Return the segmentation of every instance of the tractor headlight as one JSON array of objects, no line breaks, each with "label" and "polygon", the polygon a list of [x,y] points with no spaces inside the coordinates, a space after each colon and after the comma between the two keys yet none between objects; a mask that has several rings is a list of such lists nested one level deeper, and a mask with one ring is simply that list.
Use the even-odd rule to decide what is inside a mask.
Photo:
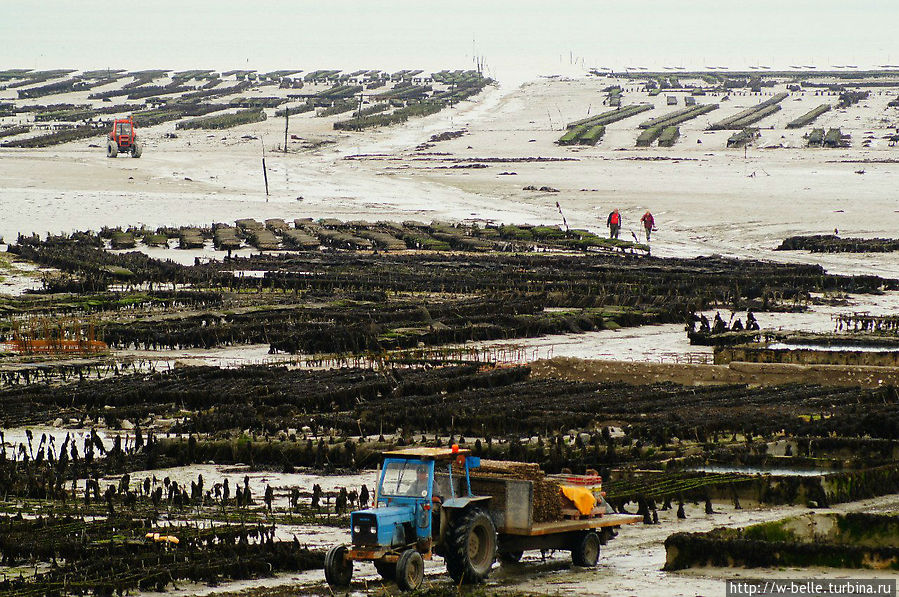
[{"label": "tractor headlight", "polygon": [[362,530],[362,527],[359,525],[355,525],[353,528],[353,532],[357,534],[360,534]]}]

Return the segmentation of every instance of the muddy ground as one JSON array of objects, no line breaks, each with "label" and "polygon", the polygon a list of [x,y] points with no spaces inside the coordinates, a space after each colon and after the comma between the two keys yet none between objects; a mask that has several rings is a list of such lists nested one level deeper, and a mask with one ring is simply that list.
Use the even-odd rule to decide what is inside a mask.
[{"label": "muddy ground", "polygon": [[[4,357],[5,482],[3,513],[29,519],[74,516],[76,527],[111,518],[130,530],[128,547],[146,561],[93,545],[112,569],[153,569],[168,552],[141,544],[146,529],[191,535],[189,530],[243,524],[216,548],[217,577],[185,568],[179,578],[114,576],[113,588],[151,592],[161,581],[171,594],[296,592],[328,595],[317,560],[323,547],[346,539],[346,516],[335,509],[340,489],[371,488],[374,453],[389,444],[462,442],[490,455],[538,462],[548,470],[601,468],[611,484],[616,471],[657,466],[668,457],[706,466],[772,467],[787,443],[796,447],[791,464],[807,470],[812,459],[856,469],[895,465],[895,389],[859,389],[650,386],[534,380],[516,366],[553,355],[676,363],[705,361],[711,348],[690,345],[683,326],[690,313],[742,317],[753,306],[763,328],[831,332],[836,315],[854,311],[894,314],[899,253],[814,253],[774,250],[787,235],[833,233],[866,237],[895,237],[899,215],[893,198],[896,152],[882,137],[897,123],[890,94],[877,91],[861,104],[827,113],[816,126],[841,126],[854,137],[848,149],[805,149],[801,131],[785,130],[785,123],[831,97],[797,91],[763,127],[761,141],[744,151],[724,149],[728,132],[705,132],[709,123],[757,103],[763,96],[737,92],[715,112],[684,124],[675,148],[634,149],[639,117],[613,124],[598,147],[557,147],[564,123],[603,110],[601,88],[622,83],[627,102],[652,101],[663,114],[665,94],[652,98],[628,80],[538,79],[518,87],[489,88],[477,98],[405,125],[352,134],[333,131],[334,118],[291,117],[289,153],[276,152],[284,134],[282,118],[217,132],[177,130],[172,123],[146,128],[143,158],[108,160],[92,140],[37,150],[0,149],[0,236],[15,245],[19,234],[55,234],[110,227],[233,224],[237,218],[327,218],[477,224],[566,224],[604,236],[606,213],[621,208],[628,240],[642,211],[652,209],[658,224],[651,255],[488,253],[370,255],[371,251],[277,256],[244,246],[230,264],[205,262],[225,256],[208,241],[203,249],[141,248],[143,255],[174,261],[164,265],[118,252],[76,253],[68,238],[52,251],[43,243],[0,261],[0,290],[16,296],[64,273],[70,294],[3,298],[5,338],[30,317],[91,318],[104,327],[113,351],[101,359],[63,365],[64,381],[45,360]],[[686,520],[659,508],[660,524],[628,527],[605,548],[597,570],[568,570],[568,554],[527,555],[521,565],[495,571],[486,593],[692,595],[717,593],[729,577],[867,577],[877,572],[833,570],[709,570],[663,573],[664,539],[673,532],[761,522],[808,510],[805,498],[759,505],[715,499],[715,514],[705,514],[702,493],[685,496]],[[8,579],[51,571],[51,558],[21,554],[3,570]],[[189,488],[201,473],[211,497],[166,495],[155,505],[142,486]],[[832,505],[838,511],[896,511],[894,494]],[[215,495],[215,482],[242,488],[245,476],[255,503],[243,506]],[[364,566],[355,594],[392,593]],[[84,500],[86,480],[95,478],[103,494],[129,472],[129,488]],[[58,459],[67,432],[77,437],[80,461],[61,466]],[[439,562],[427,566],[427,587],[453,592]],[[413,367],[386,368],[370,354],[393,350]],[[295,538],[313,554],[301,561],[285,557]],[[132,267],[140,280],[115,278],[105,266]],[[432,358],[472,361],[444,374]],[[174,282],[194,298],[154,294]],[[107,452],[85,452],[92,427]],[[433,135],[449,131],[464,134],[417,149]],[[202,549],[188,545],[198,569],[210,563]],[[260,160],[264,141],[270,192],[265,195]],[[47,463],[50,445],[37,446],[42,435],[53,436],[54,466]],[[242,371],[183,367],[256,364]],[[274,489],[271,513],[262,500],[268,486]],[[131,368],[110,367],[110,358],[133,361]],[[237,564],[240,550],[252,554],[250,567]],[[315,484],[325,492],[318,507],[311,502]],[[105,526],[94,535],[102,545],[111,535]],[[153,449],[138,448],[136,427]],[[58,97],[60,101],[84,101],[78,93]],[[289,370],[265,368],[275,362],[288,363]],[[455,414],[448,424],[435,411]],[[252,94],[285,93],[267,87]],[[883,278],[844,278],[859,273]]]}]

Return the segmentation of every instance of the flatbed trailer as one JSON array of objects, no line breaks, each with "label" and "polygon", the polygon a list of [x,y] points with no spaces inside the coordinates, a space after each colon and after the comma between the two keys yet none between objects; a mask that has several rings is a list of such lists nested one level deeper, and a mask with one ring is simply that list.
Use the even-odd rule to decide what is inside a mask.
[{"label": "flatbed trailer", "polygon": [[643,521],[643,517],[638,515],[620,514],[608,514],[600,517],[578,520],[567,520],[551,522],[536,523],[529,529],[507,529],[504,534],[523,537],[532,537],[569,532],[602,529],[611,527],[616,528],[628,524],[634,524]]},{"label": "flatbed trailer", "polygon": [[[620,526],[642,522],[643,516],[611,513],[605,513],[610,509],[603,500],[590,515],[583,515],[574,510],[567,511],[568,519],[539,522],[535,520],[535,490],[534,481],[499,477],[480,477],[473,474],[471,481],[474,490],[483,496],[490,496],[488,511],[496,528],[497,538],[497,552],[501,562],[517,561],[525,550],[567,550],[572,552],[572,558],[576,565],[593,566],[598,558],[600,545],[604,545],[616,535],[616,531]],[[592,553],[595,547],[596,553],[595,559]],[[586,536],[596,534],[596,538]]]},{"label": "flatbed trailer", "polygon": [[559,550],[571,552],[573,564],[588,567],[596,565],[599,555],[600,546],[605,544],[617,534],[616,530],[622,525],[633,524],[643,521],[643,516],[617,514],[609,514],[604,516],[581,520],[570,520],[536,523],[529,529],[511,529],[498,533],[498,557],[501,563],[510,563],[519,560],[523,552],[534,550]]}]

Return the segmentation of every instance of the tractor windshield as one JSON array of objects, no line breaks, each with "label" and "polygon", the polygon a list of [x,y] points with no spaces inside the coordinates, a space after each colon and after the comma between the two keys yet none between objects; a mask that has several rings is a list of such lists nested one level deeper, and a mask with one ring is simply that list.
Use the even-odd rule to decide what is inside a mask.
[{"label": "tractor windshield", "polygon": [[415,497],[427,497],[429,493],[430,473],[430,464],[415,460],[399,460],[397,461],[387,461],[384,466],[383,479],[380,495],[396,497],[400,496]]},{"label": "tractor windshield", "polygon": [[131,134],[131,124],[127,122],[117,123],[117,134],[120,135],[126,135],[126,136]]}]

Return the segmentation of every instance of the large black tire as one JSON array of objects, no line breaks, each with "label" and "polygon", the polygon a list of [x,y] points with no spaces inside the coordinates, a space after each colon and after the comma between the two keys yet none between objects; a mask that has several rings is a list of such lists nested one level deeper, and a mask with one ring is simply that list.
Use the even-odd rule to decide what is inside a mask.
[{"label": "large black tire", "polygon": [[599,535],[594,531],[590,531],[578,537],[571,551],[572,561],[575,566],[586,567],[595,567],[599,558],[601,547],[601,541]]},{"label": "large black tire", "polygon": [[133,145],[131,154],[133,158],[140,158],[142,154],[142,146],[140,143],[135,141]]},{"label": "large black tire", "polygon": [[497,555],[499,561],[503,564],[509,565],[519,563],[523,555],[523,551],[506,551],[500,550]]},{"label": "large black tire", "polygon": [[396,579],[398,587],[402,590],[407,591],[413,591],[419,588],[423,581],[424,569],[423,560],[419,552],[413,549],[408,549],[401,554],[399,559],[396,564]]},{"label": "large black tire", "polygon": [[487,513],[479,509],[474,509],[466,512],[453,521],[446,534],[447,542],[445,559],[448,572],[455,582],[472,584],[481,582],[487,578],[491,570],[496,554],[497,540],[495,526]]},{"label": "large black tire", "polygon": [[107,140],[107,158],[116,158],[118,154],[118,146],[116,142],[112,140]]},{"label": "large black tire", "polygon": [[377,571],[385,581],[393,581],[396,577],[396,564],[394,563],[380,560],[376,560],[373,562]]},{"label": "large black tire", "polygon": [[346,560],[345,556],[348,550],[346,546],[340,545],[331,548],[326,554],[324,562],[324,570],[326,579],[329,585],[336,587],[348,587],[352,578],[353,566],[352,561]]}]

